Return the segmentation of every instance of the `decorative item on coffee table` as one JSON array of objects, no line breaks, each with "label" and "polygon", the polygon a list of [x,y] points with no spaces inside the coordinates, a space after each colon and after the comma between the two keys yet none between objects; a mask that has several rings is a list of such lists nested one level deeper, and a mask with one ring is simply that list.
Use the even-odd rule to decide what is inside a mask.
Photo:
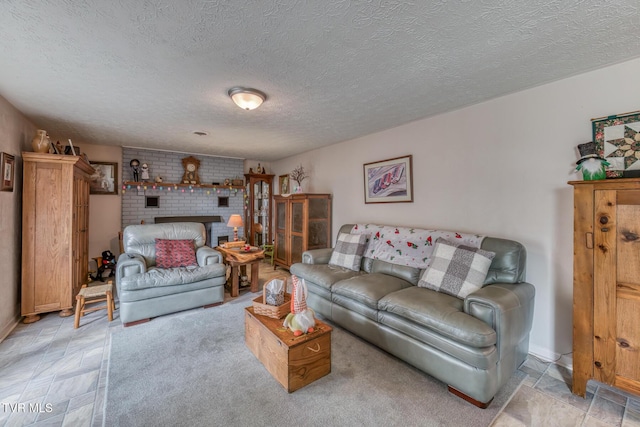
[{"label": "decorative item on coffee table", "polygon": [[306,302],[307,296],[307,288],[304,279],[300,279],[296,276],[292,275],[293,286],[292,290],[291,307],[291,313],[288,314],[284,321],[283,325],[292,331],[295,336],[310,333],[314,331],[315,321],[315,313],[310,307],[309,309]]},{"label": "decorative item on coffee table", "polygon": [[[286,316],[290,311],[290,307],[291,295],[286,292],[287,277],[282,276],[273,279],[263,286],[263,295],[254,299],[253,302],[254,313],[276,319],[280,319]],[[279,281],[284,285],[283,300],[281,304],[274,305],[268,303],[268,299],[269,285],[275,282],[273,281]]]}]

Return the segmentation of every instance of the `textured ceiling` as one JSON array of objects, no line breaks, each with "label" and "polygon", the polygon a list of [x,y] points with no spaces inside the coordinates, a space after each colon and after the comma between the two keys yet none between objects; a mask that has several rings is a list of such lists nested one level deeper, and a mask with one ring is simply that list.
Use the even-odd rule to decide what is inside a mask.
[{"label": "textured ceiling", "polygon": [[[255,159],[273,160],[367,134],[586,71],[640,56],[640,3],[636,0],[435,0],[431,1],[261,0],[1,0],[0,5],[0,94],[55,139],[110,145],[163,149]],[[227,96],[228,89],[238,85],[259,88],[269,96],[261,108],[249,112],[239,109]],[[208,136],[193,136],[192,131],[207,131]]]}]

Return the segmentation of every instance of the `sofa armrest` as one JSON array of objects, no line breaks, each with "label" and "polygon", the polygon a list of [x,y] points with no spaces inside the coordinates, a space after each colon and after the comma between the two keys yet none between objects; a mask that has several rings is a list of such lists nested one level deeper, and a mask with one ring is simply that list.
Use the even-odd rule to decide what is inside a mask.
[{"label": "sofa armrest", "polygon": [[141,255],[135,254],[130,254],[124,253],[119,256],[116,266],[116,283],[119,283],[119,279],[126,276],[132,276],[130,275],[145,273],[147,269],[146,265],[145,260]]},{"label": "sofa armrest", "polygon": [[197,261],[200,266],[204,266],[209,265],[222,263],[223,261],[222,255],[217,251],[207,246],[202,246],[196,250]]},{"label": "sofa armrest", "polygon": [[302,263],[307,264],[328,264],[332,254],[334,248],[324,248],[322,249],[316,249],[304,251],[302,255]]},{"label": "sofa armrest", "polygon": [[495,330],[497,335],[497,347],[500,355],[517,345],[523,340],[528,338],[532,325],[535,290],[534,286],[525,282],[515,284],[507,284],[499,283],[488,285],[466,297],[464,303],[464,312],[485,322]]}]

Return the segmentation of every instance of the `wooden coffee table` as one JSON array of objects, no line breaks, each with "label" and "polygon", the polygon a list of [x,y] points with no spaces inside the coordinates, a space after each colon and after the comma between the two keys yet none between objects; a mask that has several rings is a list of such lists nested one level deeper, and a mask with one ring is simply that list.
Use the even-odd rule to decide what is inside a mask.
[{"label": "wooden coffee table", "polygon": [[253,307],[245,307],[245,341],[246,345],[277,381],[290,393],[309,384],[331,372],[331,327],[317,319],[313,332],[296,337],[292,332],[282,326],[284,319],[277,319],[255,314]]},{"label": "wooden coffee table", "polygon": [[246,274],[246,266],[251,265],[251,279],[250,292],[258,292],[259,285],[258,281],[259,271],[259,263],[264,257],[264,252],[260,248],[252,247],[250,251],[246,251],[242,248],[226,248],[218,246],[214,249],[223,254],[225,263],[231,266],[231,276],[230,297],[237,297],[239,293],[239,277],[240,273]]}]

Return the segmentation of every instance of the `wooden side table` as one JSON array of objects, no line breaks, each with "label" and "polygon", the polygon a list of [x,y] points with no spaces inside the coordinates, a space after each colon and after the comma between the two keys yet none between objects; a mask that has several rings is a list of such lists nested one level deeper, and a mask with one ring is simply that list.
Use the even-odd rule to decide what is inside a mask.
[{"label": "wooden side table", "polygon": [[250,292],[258,292],[259,288],[258,278],[259,276],[259,263],[264,257],[264,251],[256,247],[252,247],[250,251],[245,251],[241,248],[226,248],[218,246],[214,249],[223,254],[225,263],[231,266],[231,276],[230,297],[237,297],[239,293],[239,277],[241,270],[245,270],[248,264],[251,268],[251,281]]}]

